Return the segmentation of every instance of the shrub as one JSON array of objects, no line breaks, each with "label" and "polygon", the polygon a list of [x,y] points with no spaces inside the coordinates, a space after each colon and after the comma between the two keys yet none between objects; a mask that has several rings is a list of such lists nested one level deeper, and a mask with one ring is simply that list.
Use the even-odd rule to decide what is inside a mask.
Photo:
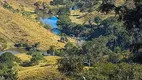
[{"label": "shrub", "polygon": [[7,48],[7,43],[5,39],[1,38],[0,39],[0,51],[1,51]]},{"label": "shrub", "polygon": [[98,15],[97,17],[95,17],[94,21],[96,21],[94,22],[98,24],[101,23],[101,19]]},{"label": "shrub", "polygon": [[38,62],[44,59],[44,56],[40,53],[34,53],[36,54],[32,55],[32,57],[30,61],[30,65],[36,65],[40,63]]},{"label": "shrub", "polygon": [[6,2],[7,3],[4,3],[3,7],[6,8],[10,10],[12,9],[12,6]]},{"label": "shrub", "polygon": [[11,53],[9,52],[5,52],[7,53],[3,53],[0,57],[0,62],[11,62],[9,63],[14,62],[18,62],[18,63],[22,61]]},{"label": "shrub", "polygon": [[48,29],[46,30],[51,30],[53,28],[49,25],[44,25],[44,28]]},{"label": "shrub", "polygon": [[18,62],[21,60],[15,56],[11,53],[8,52],[3,54],[0,56],[0,78],[4,80],[17,80],[17,73],[15,69],[14,68],[15,65],[14,62]]},{"label": "shrub", "polygon": [[83,70],[83,59],[81,57],[75,56],[67,56],[69,57],[65,57],[58,60],[59,65],[58,66],[58,70],[67,75],[75,75],[79,73]]}]

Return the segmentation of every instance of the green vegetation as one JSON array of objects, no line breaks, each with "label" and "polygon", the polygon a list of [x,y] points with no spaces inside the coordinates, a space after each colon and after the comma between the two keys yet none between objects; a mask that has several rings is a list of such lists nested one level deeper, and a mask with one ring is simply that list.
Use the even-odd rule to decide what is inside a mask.
[{"label": "green vegetation", "polygon": [[11,10],[13,9],[11,5],[6,2],[5,2],[3,6],[3,7],[8,9]]},{"label": "green vegetation", "polygon": [[0,38],[0,51],[2,51],[7,48],[7,44],[6,40],[5,40],[2,38]]},{"label": "green vegetation", "polygon": [[17,73],[14,67],[15,66],[15,62],[19,63],[20,61],[21,60],[12,54],[12,53],[7,52],[3,54],[0,56],[0,79],[3,80],[10,80],[8,79],[13,80],[17,80]]},{"label": "green vegetation", "polygon": [[[7,9],[13,12],[13,10],[19,14],[15,13],[13,15],[17,15],[21,14],[25,17],[30,17],[34,14],[37,22],[40,17],[47,17],[56,16],[59,18],[58,25],[61,32],[60,37],[54,37],[50,31],[48,35],[46,32],[52,28],[48,25],[40,26],[38,28],[38,24],[31,28],[32,25],[25,25],[29,23],[27,22],[20,26],[27,26],[17,31],[17,29],[21,23],[18,25],[11,25],[5,28],[5,25],[0,28],[1,32],[5,33],[3,31],[9,29],[14,32],[8,37],[12,38],[15,42],[15,46],[17,49],[24,48],[27,52],[26,59],[25,57],[21,64],[21,60],[10,53],[5,53],[0,56],[0,79],[8,79],[17,80],[17,73],[15,69],[15,65],[17,62],[19,72],[18,73],[19,79],[30,80],[34,79],[41,80],[73,80],[142,80],[142,65],[141,67],[142,61],[142,12],[141,14],[142,8],[142,0],[126,0],[122,5],[117,5],[118,0],[54,0],[50,2],[50,4],[43,0],[39,1],[35,1],[34,5],[33,12],[25,10],[26,5],[20,5],[20,9],[16,9],[7,2],[3,4],[4,9],[0,8],[4,10]],[[7,42],[4,38],[0,38],[0,51],[7,49]],[[76,19],[74,20],[83,19],[87,21],[82,24],[79,24],[71,19],[72,16]],[[78,11],[79,13],[71,15],[72,11]],[[70,37],[76,41],[77,42],[70,42]],[[40,49],[40,45],[44,45],[44,50]],[[22,31],[28,34],[23,35]],[[23,36],[21,38],[17,38],[17,36]],[[15,33],[18,32],[22,34],[20,35]],[[22,22],[19,18],[16,20]],[[31,42],[31,44],[28,43],[29,39]],[[34,76],[30,73],[35,73]],[[29,18],[25,20],[30,21]],[[5,23],[10,21],[6,20],[6,21]],[[37,30],[41,28],[41,31]],[[5,34],[9,34],[6,31]],[[54,57],[58,56],[58,58]],[[21,70],[26,69],[28,70]]]},{"label": "green vegetation", "polygon": [[[138,71],[142,69],[141,68],[142,66],[138,64],[132,64],[122,63],[118,64],[106,63],[98,63],[96,64],[91,68],[87,71],[85,72],[83,76],[88,80],[98,80],[96,79],[100,80],[104,80],[102,79],[107,80],[132,80],[130,79],[136,80],[140,80],[141,78],[141,72]],[[82,80],[80,79],[79,79],[77,80]]]},{"label": "green vegetation", "polygon": [[44,59],[43,55],[40,53],[34,53],[32,56],[31,60],[30,61],[31,66],[32,65],[36,65],[39,64],[39,61]]},{"label": "green vegetation", "polygon": [[39,51],[38,46],[39,48],[40,43],[38,42],[36,43],[32,44],[34,45],[29,45],[26,43],[16,43],[14,46],[17,48],[23,48],[28,51]]},{"label": "green vegetation", "polygon": [[61,70],[61,72],[66,74],[67,75],[76,75],[82,71],[83,69],[83,64],[82,63],[83,59],[81,57],[75,56],[66,56],[66,57],[59,59],[58,64],[59,62],[58,68],[60,72]]},{"label": "green vegetation", "polygon": [[52,27],[49,25],[44,25],[44,28],[48,29],[46,30],[51,30]]}]

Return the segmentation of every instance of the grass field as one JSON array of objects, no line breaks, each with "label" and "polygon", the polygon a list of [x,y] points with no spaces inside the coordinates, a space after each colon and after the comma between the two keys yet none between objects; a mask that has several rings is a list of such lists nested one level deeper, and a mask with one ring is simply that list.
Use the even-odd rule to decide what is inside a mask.
[{"label": "grass field", "polygon": [[48,3],[53,0],[8,0],[8,3],[14,7],[15,9],[19,9],[20,7],[18,6],[23,5],[25,10],[28,11],[34,11],[35,7],[33,4],[38,1],[43,1]]},{"label": "grass field", "polygon": [[[53,56],[45,56],[45,59],[46,61],[41,62],[39,65],[26,67],[19,66],[17,67],[18,75],[18,80],[50,80],[50,78],[52,78],[51,80],[55,78],[56,76],[56,78],[60,78],[64,77],[65,79],[65,76],[58,71],[57,68],[57,60],[61,57]],[[29,61],[31,57],[32,56],[27,55],[23,53],[24,54],[16,54],[16,56],[20,58],[23,62],[25,61]],[[67,78],[66,78],[65,80],[71,80]]]},{"label": "grass field", "polygon": [[[94,11],[89,13],[87,12],[80,12],[80,10],[73,10],[70,12],[70,16],[69,16],[72,22],[74,22],[78,24],[88,24],[88,20],[92,18],[96,18],[94,17],[98,16],[103,20],[109,17],[114,16],[115,16],[115,13],[113,11],[107,14],[105,14],[100,12]],[[125,3],[125,0],[116,0],[115,5],[118,6],[119,6]],[[80,17],[83,16],[83,17],[79,19],[76,17]],[[77,16],[72,16],[74,15],[79,15]],[[94,24],[95,24],[95,23],[94,22]]]},{"label": "grass field", "polygon": [[[0,5],[0,37],[1,37],[7,40],[9,45],[11,46],[16,43],[19,42],[31,44],[31,45],[35,43],[40,42],[40,44],[39,48],[42,50],[46,50],[52,45],[57,46],[55,47],[60,48],[64,47],[65,43],[58,42],[58,41],[60,38],[61,37],[54,34],[48,30],[44,28],[43,27],[40,23],[39,21],[33,20],[31,18],[24,16],[23,16],[19,13],[14,13],[11,11],[7,9],[2,7],[2,5]],[[19,5],[23,5],[26,11],[28,11],[33,12],[35,8],[33,5],[36,1],[40,1],[39,0],[8,0],[8,3],[15,9],[19,9]],[[74,40],[70,38],[69,37],[69,41],[74,42]],[[41,1],[45,1],[49,2],[52,0],[41,0]],[[31,15],[34,16],[36,15]]]},{"label": "grass field", "polygon": [[30,20],[29,19],[24,17],[17,13],[13,13],[8,10],[3,8],[3,7],[0,6],[0,34],[4,36],[5,36],[5,38],[10,40],[15,43],[18,42],[26,42],[32,44],[38,42],[40,42],[40,47],[41,49],[45,49],[45,50],[49,48],[49,46],[54,45],[58,47],[59,48],[64,46],[64,44],[57,41],[61,38],[59,36],[55,35],[41,26],[39,22],[34,21]]}]

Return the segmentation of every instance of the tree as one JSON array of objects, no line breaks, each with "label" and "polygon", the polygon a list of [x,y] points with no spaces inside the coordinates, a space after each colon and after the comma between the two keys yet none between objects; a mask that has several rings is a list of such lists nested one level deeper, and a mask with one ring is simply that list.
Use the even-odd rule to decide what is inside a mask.
[{"label": "tree", "polygon": [[[131,3],[132,4],[127,4],[131,1],[128,0],[123,6],[120,6],[116,8],[116,12],[119,16],[119,20],[125,21],[124,22],[125,26],[127,31],[132,35],[132,42],[130,47],[131,51],[133,51],[132,53],[138,53],[138,54],[142,52],[137,51],[139,50],[138,49],[142,48],[139,46],[141,46],[142,38],[142,34],[141,36],[142,32],[142,27],[141,29],[142,23],[142,12],[141,14],[142,8],[142,1],[140,0],[132,0]],[[138,55],[136,54],[136,55],[134,54],[136,56]]]},{"label": "tree", "polygon": [[[99,63],[95,64],[92,68],[89,68],[89,70],[85,70],[83,74],[83,76],[87,79],[85,80],[114,80],[112,79],[110,79],[109,76],[109,75],[114,76],[115,74],[114,75],[115,71],[116,67],[117,69],[116,65],[115,65],[111,63]],[[117,80],[117,79],[113,79],[115,80]],[[79,80],[81,80],[80,78]]]},{"label": "tree", "polygon": [[65,50],[68,50],[73,48],[74,46],[74,44],[70,42],[68,42],[65,46]]},{"label": "tree", "polygon": [[73,55],[75,56],[66,56],[58,60],[58,70],[67,75],[76,75],[80,73],[81,73],[81,72],[83,69],[83,59],[80,57]]},{"label": "tree", "polygon": [[91,41],[89,41],[86,43],[85,44],[82,49],[82,54],[84,54],[86,58],[86,60],[90,62],[89,65],[91,62],[91,66],[92,65],[97,62],[98,62],[102,61],[99,59],[103,59],[101,58],[105,55],[111,54],[112,52],[106,45],[108,41],[107,37],[101,36],[99,38],[95,38]]},{"label": "tree", "polygon": [[[138,64],[132,64],[122,63],[118,64],[106,63],[99,63],[95,64],[92,68],[89,68],[89,70],[85,70],[81,76],[84,76],[86,80],[141,80],[142,78],[140,75],[142,74],[142,72],[139,70],[142,70],[142,66]],[[81,77],[76,80],[82,80],[82,77]]]},{"label": "tree", "polygon": [[68,38],[65,36],[61,36],[60,40],[59,41],[64,43],[67,42],[68,42]]},{"label": "tree", "polygon": [[50,46],[49,50],[47,50],[47,54],[48,53],[54,56],[56,52],[57,48],[56,50],[56,46]]},{"label": "tree", "polygon": [[94,20],[95,22],[96,24],[97,22],[97,26],[101,21],[101,19],[98,15],[97,18],[96,16]]},{"label": "tree", "polygon": [[3,7],[9,9],[9,10],[13,9],[11,5],[10,5],[6,0],[3,5]]},{"label": "tree", "polygon": [[13,55],[12,53],[7,52],[3,54],[0,56],[0,77],[2,77],[6,79],[7,80],[17,80],[17,73],[14,67],[15,65],[14,61],[15,62],[20,62],[20,59]]},{"label": "tree", "polygon": [[115,4],[115,0],[102,0],[102,3],[100,7],[100,10],[103,12],[109,13],[110,11],[115,9],[115,5],[113,4]]},{"label": "tree", "polygon": [[72,43],[70,42],[69,42],[64,46],[66,47],[62,50],[64,50],[63,53],[65,55],[69,55],[67,56],[74,55],[80,55],[80,49]]},{"label": "tree", "polygon": [[20,62],[20,59],[15,56],[11,53],[9,52],[5,52],[7,53],[3,53],[0,57],[0,62],[11,62],[9,63],[16,62]]},{"label": "tree", "polygon": [[30,65],[36,65],[40,63],[38,62],[44,59],[44,56],[40,53],[34,53],[32,56],[31,60],[30,61]]},{"label": "tree", "polygon": [[70,1],[65,0],[59,0],[61,1],[57,0],[53,0],[52,2],[51,0],[52,5],[62,5],[67,4],[65,3]]},{"label": "tree", "polygon": [[130,47],[129,46],[132,42],[132,36],[126,29],[123,24],[125,22],[121,21],[118,21],[118,18],[116,17],[110,17],[106,19],[101,22],[95,30],[94,28],[94,31],[91,36],[91,38],[97,38],[102,35],[105,36],[107,36],[109,40],[108,39],[107,45],[109,48],[110,49],[113,51],[115,51],[115,48],[119,47],[122,51],[125,50],[126,50]]}]

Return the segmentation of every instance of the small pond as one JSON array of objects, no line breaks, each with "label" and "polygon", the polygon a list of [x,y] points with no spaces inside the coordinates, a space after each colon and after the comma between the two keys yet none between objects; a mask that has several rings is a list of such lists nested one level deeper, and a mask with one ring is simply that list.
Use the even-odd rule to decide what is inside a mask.
[{"label": "small pond", "polygon": [[59,27],[58,29],[57,23],[59,19],[55,16],[54,16],[50,18],[40,18],[40,20],[43,24],[47,24],[51,26],[51,31],[55,34],[59,34],[60,32]]}]

